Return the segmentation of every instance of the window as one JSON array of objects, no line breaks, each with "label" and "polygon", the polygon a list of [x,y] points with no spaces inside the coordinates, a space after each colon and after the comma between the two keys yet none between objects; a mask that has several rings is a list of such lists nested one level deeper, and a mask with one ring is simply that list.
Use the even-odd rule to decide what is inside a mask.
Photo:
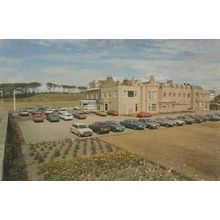
[{"label": "window", "polygon": [[138,110],[138,104],[135,104],[135,112],[139,111]]},{"label": "window", "polygon": [[115,91],[114,90],[113,95],[114,98],[117,97],[117,91]]},{"label": "window", "polygon": [[152,98],[151,93],[151,91],[149,91],[148,94],[148,99],[150,100]]},{"label": "window", "polygon": [[188,93],[188,97],[190,97],[190,93]]},{"label": "window", "polygon": [[176,93],[173,93],[173,97],[177,96],[176,95]]},{"label": "window", "polygon": [[128,91],[128,97],[134,97],[134,91]]},{"label": "window", "polygon": [[181,93],[179,93],[178,96],[181,97]]},{"label": "window", "polygon": [[163,93],[163,96],[166,97],[166,93]]},{"label": "window", "polygon": [[169,97],[171,97],[171,93],[169,93]]},{"label": "window", "polygon": [[137,91],[135,91],[134,94],[135,98],[137,95]]},{"label": "window", "polygon": [[150,113],[151,109],[151,105],[148,105],[148,110]]},{"label": "window", "polygon": [[152,111],[156,111],[156,104],[152,104]]}]

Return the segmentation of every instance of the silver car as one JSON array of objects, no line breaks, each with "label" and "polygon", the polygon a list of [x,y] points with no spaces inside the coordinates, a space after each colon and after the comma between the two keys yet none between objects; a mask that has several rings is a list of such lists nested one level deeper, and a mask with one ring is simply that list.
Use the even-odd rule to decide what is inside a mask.
[{"label": "silver car", "polygon": [[167,117],[167,119],[173,121],[174,122],[176,126],[182,126],[186,123],[185,122],[179,119],[171,117]]}]

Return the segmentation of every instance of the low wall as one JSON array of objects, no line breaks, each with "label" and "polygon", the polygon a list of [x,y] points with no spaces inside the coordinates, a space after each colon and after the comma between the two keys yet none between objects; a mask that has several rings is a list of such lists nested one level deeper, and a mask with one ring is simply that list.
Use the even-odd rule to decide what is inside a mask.
[{"label": "low wall", "polygon": [[6,142],[7,131],[8,119],[8,111],[2,107],[0,105],[0,180],[3,180],[3,174],[4,158]]}]

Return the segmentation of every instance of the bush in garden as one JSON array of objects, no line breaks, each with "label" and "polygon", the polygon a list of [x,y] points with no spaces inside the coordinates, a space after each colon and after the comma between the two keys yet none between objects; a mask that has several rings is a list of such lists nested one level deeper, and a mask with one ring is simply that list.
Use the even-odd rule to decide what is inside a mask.
[{"label": "bush in garden", "polygon": [[56,149],[58,150],[55,150],[54,155],[54,157],[58,157],[62,154],[60,154],[60,149]]}]

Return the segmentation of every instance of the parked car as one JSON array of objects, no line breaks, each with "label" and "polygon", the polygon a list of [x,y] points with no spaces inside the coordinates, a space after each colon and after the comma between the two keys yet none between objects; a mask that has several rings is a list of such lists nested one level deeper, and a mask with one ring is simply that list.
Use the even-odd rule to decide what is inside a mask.
[{"label": "parked car", "polygon": [[35,109],[31,107],[27,107],[26,110],[30,113],[32,113],[34,110]]},{"label": "parked car", "polygon": [[173,117],[167,117],[168,120],[170,120],[174,122],[176,126],[182,126],[186,123],[184,121]]},{"label": "parked car", "polygon": [[46,108],[44,112],[46,115],[54,113],[54,110],[51,108]]},{"label": "parked car", "polygon": [[80,111],[85,114],[90,114],[91,112],[91,110],[87,109],[81,109]]},{"label": "parked car", "polygon": [[95,115],[103,116],[107,116],[107,112],[103,111],[99,111],[95,113],[97,114]]},{"label": "parked car", "polygon": [[151,117],[152,115],[152,113],[148,112],[139,112],[137,115],[137,117],[145,118],[146,117]]},{"label": "parked car", "polygon": [[67,109],[65,108],[60,108],[58,111],[59,114],[67,113]]},{"label": "parked car", "polygon": [[162,118],[156,118],[153,120],[161,125],[159,126],[170,127],[174,127],[175,123],[174,121],[169,120],[165,118],[166,119]]},{"label": "parked car", "polygon": [[75,106],[74,105],[73,110],[80,110],[80,107],[79,106]]},{"label": "parked car", "polygon": [[204,115],[195,115],[193,116],[199,118],[204,122],[206,122],[208,119],[209,118]]},{"label": "parked car", "polygon": [[139,121],[145,124],[145,127],[151,129],[158,129],[160,126],[160,124],[150,119],[140,119],[137,121]]},{"label": "parked car", "polygon": [[177,118],[183,121],[187,124],[191,124],[190,125],[194,123],[194,119],[191,118],[186,116],[178,116]]},{"label": "parked car", "polygon": [[216,114],[219,118],[220,117],[220,113],[215,113],[215,116]]},{"label": "parked car", "polygon": [[73,115],[68,112],[63,112],[65,113],[60,114],[60,118],[64,120],[72,120],[73,119]]},{"label": "parked car", "polygon": [[78,119],[86,119],[86,115],[84,113],[80,112],[78,113],[74,113],[73,116],[74,117]]},{"label": "parked car", "polygon": [[212,114],[208,114],[205,116],[207,116],[209,121],[219,121],[220,119],[220,117],[216,115]]},{"label": "parked car", "polygon": [[129,128],[137,130],[143,130],[145,128],[145,124],[144,123],[134,119],[127,119],[125,120],[120,122],[120,124],[124,126],[125,128]]},{"label": "parked car", "polygon": [[43,122],[44,120],[43,114],[41,113],[35,113],[32,117],[33,121],[36,122]]},{"label": "parked car", "polygon": [[116,132],[123,132],[125,128],[124,126],[120,124],[115,121],[106,121],[105,123],[110,127],[111,131]]},{"label": "parked car", "polygon": [[19,114],[21,116],[29,116],[29,113],[27,109],[20,109]]},{"label": "parked car", "polygon": [[92,129],[88,128],[88,126],[82,123],[73,123],[70,129],[71,132],[81,137],[85,137],[92,136],[92,132],[93,133]]},{"label": "parked car", "polygon": [[110,128],[107,123],[103,122],[96,122],[90,125],[89,126],[90,130],[91,129],[98,134],[105,134],[110,132]]},{"label": "parked car", "polygon": [[186,115],[186,116],[191,118],[194,119],[194,123],[202,123],[203,121],[201,118],[197,117],[194,115]]},{"label": "parked car", "polygon": [[53,122],[59,122],[60,120],[60,115],[58,114],[48,114],[46,117],[48,121]]},{"label": "parked car", "polygon": [[107,114],[113,116],[118,116],[118,112],[113,110],[109,111],[108,110]]}]

